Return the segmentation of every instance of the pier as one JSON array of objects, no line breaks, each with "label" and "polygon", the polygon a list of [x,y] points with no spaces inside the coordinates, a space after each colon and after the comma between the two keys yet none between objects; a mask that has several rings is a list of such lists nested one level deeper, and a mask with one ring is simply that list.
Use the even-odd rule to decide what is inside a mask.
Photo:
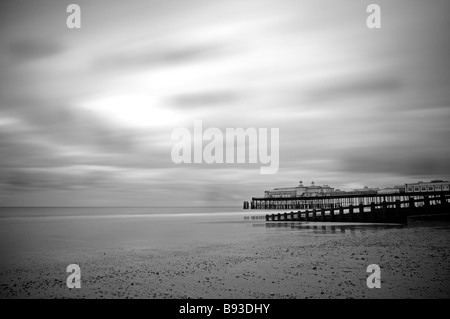
[{"label": "pier", "polygon": [[435,215],[450,214],[450,207],[449,202],[450,196],[450,192],[432,192],[422,193],[397,193],[391,194],[349,195],[287,198],[283,199],[277,198],[253,198],[250,205],[254,209],[300,209],[296,211],[273,214],[268,214],[264,217],[266,221],[296,221],[329,222],[357,222],[380,223],[407,223],[407,219],[412,216]]}]

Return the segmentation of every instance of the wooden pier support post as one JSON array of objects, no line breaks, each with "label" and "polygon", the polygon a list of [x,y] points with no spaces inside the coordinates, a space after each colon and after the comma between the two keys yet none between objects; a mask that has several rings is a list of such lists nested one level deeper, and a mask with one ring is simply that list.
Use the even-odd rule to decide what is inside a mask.
[{"label": "wooden pier support post", "polygon": [[323,208],[321,208],[321,221],[325,221],[325,209]]},{"label": "wooden pier support post", "polygon": [[314,208],[312,212],[313,214],[313,221],[316,221],[316,209]]},{"label": "wooden pier support post", "polygon": [[344,210],[343,207],[339,207],[339,221],[343,221],[344,214]]},{"label": "wooden pier support post", "polygon": [[277,216],[277,221],[280,221],[281,219],[281,213],[278,213]]},{"label": "wooden pier support post", "polygon": [[301,213],[299,210],[297,213],[297,219],[295,220],[300,221],[301,221]]},{"label": "wooden pier support post", "polygon": [[387,217],[387,202],[384,200],[382,203],[382,217],[383,221],[385,221]]},{"label": "wooden pier support post", "polygon": [[[403,219],[402,205],[399,199],[398,198],[395,202],[395,217],[398,221],[403,222],[404,218]],[[405,216],[405,222],[406,220],[406,214],[404,214]]]},{"label": "wooden pier support post", "polygon": [[440,203],[443,207],[444,206],[447,204],[445,196],[445,194],[441,194],[440,197]]},{"label": "wooden pier support post", "polygon": [[400,220],[401,223],[405,223],[407,222],[408,210],[405,206],[403,209],[402,209],[400,200],[397,201],[399,202],[397,207],[398,207],[399,216]]},{"label": "wooden pier support post", "polygon": [[428,209],[430,205],[430,201],[429,196],[425,195],[424,198],[424,205],[426,209]]},{"label": "wooden pier support post", "polygon": [[308,220],[309,215],[308,217],[309,213],[309,212],[307,209],[305,212],[305,221],[309,221]]},{"label": "wooden pier support post", "polygon": [[286,211],[283,215],[284,221],[287,221],[288,220]]},{"label": "wooden pier support post", "polygon": [[411,215],[413,215],[415,210],[415,199],[412,197],[410,197],[409,200],[409,210]]},{"label": "wooden pier support post", "polygon": [[400,217],[401,213],[401,204],[400,200],[396,200],[395,203],[395,205],[396,217]]},{"label": "wooden pier support post", "polygon": [[376,219],[376,215],[375,210],[376,212],[375,203],[373,202],[371,202],[371,213],[370,220],[373,221]]},{"label": "wooden pier support post", "polygon": [[349,208],[349,220],[352,221],[353,221],[353,212],[354,208],[353,205],[350,205]]},{"label": "wooden pier support post", "polygon": [[330,220],[333,221],[334,221],[334,208],[331,208],[330,211]]},{"label": "wooden pier support post", "polygon": [[269,221],[269,216],[267,213],[265,216],[265,220],[268,221]]},{"label": "wooden pier support post", "polygon": [[359,205],[359,209],[360,219],[361,221],[365,221],[364,206],[361,202]]}]

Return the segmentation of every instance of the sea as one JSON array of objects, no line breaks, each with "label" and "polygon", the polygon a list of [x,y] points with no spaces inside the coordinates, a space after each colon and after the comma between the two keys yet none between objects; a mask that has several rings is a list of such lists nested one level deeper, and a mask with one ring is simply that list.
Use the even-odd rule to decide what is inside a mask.
[{"label": "sea", "polygon": [[58,207],[2,207],[0,211],[0,265],[21,264],[30,262],[61,261],[68,260],[72,256],[91,254],[99,254],[111,250],[133,250],[145,249],[178,251],[220,244],[238,245],[244,241],[265,240],[282,232],[296,232],[299,237],[299,244],[315,241],[320,237],[356,236],[369,232],[376,232],[387,227],[404,227],[400,225],[385,225],[346,223],[266,222],[262,216],[273,212],[268,210],[260,211],[244,210],[238,207]]}]

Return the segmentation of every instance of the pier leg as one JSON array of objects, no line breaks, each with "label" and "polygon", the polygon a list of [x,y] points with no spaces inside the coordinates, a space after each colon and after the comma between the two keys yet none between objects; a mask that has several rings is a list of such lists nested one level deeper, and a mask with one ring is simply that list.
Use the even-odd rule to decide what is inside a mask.
[{"label": "pier leg", "polygon": [[426,209],[428,209],[430,205],[430,201],[429,196],[425,195],[424,198],[424,205]]},{"label": "pier leg", "polygon": [[384,200],[382,203],[382,220],[385,221],[386,221],[387,215],[387,202]]},{"label": "pier leg", "polygon": [[307,209],[305,212],[305,221],[309,221],[308,220],[309,215],[308,217],[309,213],[309,212]]},{"label": "pier leg", "polygon": [[342,221],[343,221],[344,214],[343,207],[339,207],[339,220]]},{"label": "pier leg", "polygon": [[325,221],[325,209],[323,208],[321,208],[321,221]]},{"label": "pier leg", "polygon": [[331,208],[330,211],[330,220],[333,221],[334,221],[334,208]]},{"label": "pier leg", "polygon": [[349,208],[349,220],[352,221],[353,221],[353,212],[354,208],[353,205],[350,205]]},{"label": "pier leg", "polygon": [[371,202],[371,213],[370,220],[373,221],[374,221],[376,217],[375,218],[376,214],[375,216],[376,212],[375,214],[376,207],[375,209],[375,203],[373,202]]},{"label": "pier leg", "polygon": [[314,208],[312,212],[313,212],[313,221],[316,221],[316,209]]},{"label": "pier leg", "polygon": [[359,212],[361,221],[363,221],[364,223],[365,219],[364,206],[362,203],[359,206]]},{"label": "pier leg", "polygon": [[440,199],[440,203],[443,207],[444,206],[447,204],[446,199],[444,194],[441,194]]},{"label": "pier leg", "polygon": [[409,200],[409,213],[410,215],[414,215],[415,209],[415,201],[413,197],[410,197]]},{"label": "pier leg", "polygon": [[401,204],[400,200],[396,200],[395,203],[396,217],[399,218],[401,214]]}]

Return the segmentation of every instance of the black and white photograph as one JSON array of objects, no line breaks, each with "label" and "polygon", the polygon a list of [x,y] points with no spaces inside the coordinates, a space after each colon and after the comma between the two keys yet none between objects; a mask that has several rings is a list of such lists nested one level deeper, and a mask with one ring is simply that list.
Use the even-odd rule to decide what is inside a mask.
[{"label": "black and white photograph", "polygon": [[[172,313],[204,316],[246,314],[276,317],[275,302],[310,299],[450,299],[450,2],[446,0],[146,0],[2,0],[0,4],[0,299],[147,299],[182,300]],[[223,301],[219,308],[207,300]]]}]

